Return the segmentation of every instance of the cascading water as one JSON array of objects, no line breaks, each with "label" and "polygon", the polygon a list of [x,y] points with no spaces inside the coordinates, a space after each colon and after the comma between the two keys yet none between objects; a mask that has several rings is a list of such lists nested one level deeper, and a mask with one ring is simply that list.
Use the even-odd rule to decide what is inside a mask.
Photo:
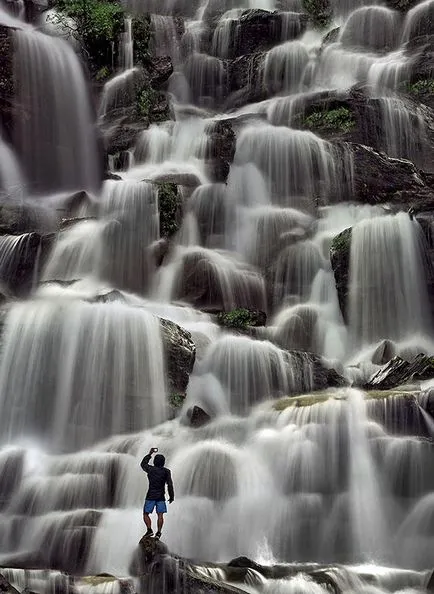
[{"label": "cascading water", "polygon": [[[366,87],[367,108],[378,106],[377,144],[390,156],[426,165],[429,134],[421,107],[413,109],[400,91],[411,65],[404,46],[426,32],[434,0],[419,3],[403,17],[396,10],[357,0],[334,0],[330,6],[340,31],[329,41],[310,27],[300,0],[123,0],[126,11],[113,77],[106,82],[99,99],[99,122],[103,127],[121,115],[143,73],[134,60],[134,17],[149,13],[150,59],[171,56],[174,72],[166,83],[174,121],[138,123],[121,176],[100,186],[94,120],[81,65],[67,41],[43,34],[0,8],[0,23],[14,29],[16,94],[29,116],[14,123],[14,144],[0,143],[0,180],[4,209],[49,192],[83,188],[93,194],[73,215],[57,209],[52,219],[64,219],[50,252],[42,258],[35,234],[15,228],[12,214],[0,241],[0,290],[7,296],[30,245],[38,249],[24,297],[1,311],[0,412],[0,565],[36,567],[25,577],[16,569],[1,570],[12,583],[44,593],[64,585],[62,574],[51,573],[48,587],[36,568],[74,569],[79,574],[110,572],[125,577],[142,531],[141,510],[146,482],[139,465],[144,452],[156,445],[166,456],[174,478],[176,498],[167,517],[163,537],[171,552],[196,561],[192,573],[228,581],[224,568],[205,565],[244,555],[270,566],[279,563],[279,579],[269,579],[251,568],[239,588],[248,592],[325,594],[331,584],[340,593],[426,592],[434,562],[433,393],[413,385],[387,392],[366,392],[343,386],[345,378],[363,384],[381,364],[398,355],[434,354],[433,323],[430,306],[428,253],[421,223],[384,206],[353,205],[355,172],[351,145],[300,128],[319,96],[341,106],[351,86]],[[196,360],[180,412],[167,405],[182,397],[173,387],[161,317],[189,331],[196,346]],[[329,255],[337,235],[351,227],[347,258],[348,295],[338,292]],[[242,27],[249,25],[253,36],[271,13],[276,23],[250,63],[240,51]],[[267,326],[244,328],[245,309],[267,313]],[[190,413],[198,405],[212,419],[204,426],[191,428]],[[231,149],[222,155],[221,137],[229,127],[234,133]],[[171,239],[163,237],[166,209],[170,214]],[[65,210],[66,198],[57,196],[46,203]],[[228,176],[213,167],[220,156]],[[74,592],[87,593],[86,585],[76,582]],[[100,588],[115,593],[118,583]]]},{"label": "cascading water", "polygon": [[[98,190],[100,183],[100,166],[89,91],[86,86],[82,68],[73,50],[65,41],[26,28],[14,32],[14,40],[16,45],[15,60],[15,74],[18,90],[18,100],[27,114],[16,122],[16,142],[28,184],[32,192],[40,193],[51,191],[82,189],[93,191]],[[69,90],[71,86],[76,90],[71,94]]]}]

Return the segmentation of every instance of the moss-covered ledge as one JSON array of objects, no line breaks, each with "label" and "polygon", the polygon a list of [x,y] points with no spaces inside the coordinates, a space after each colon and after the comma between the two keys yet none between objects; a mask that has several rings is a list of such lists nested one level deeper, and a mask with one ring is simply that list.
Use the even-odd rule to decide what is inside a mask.
[{"label": "moss-covered ledge", "polygon": [[347,228],[333,238],[330,249],[330,259],[335,279],[335,283],[338,295],[339,304],[345,320],[347,317],[347,308],[349,285],[349,279],[350,257],[351,248],[352,228]]},{"label": "moss-covered ledge", "polygon": [[320,110],[314,111],[305,117],[302,122],[303,127],[315,132],[333,132],[345,134],[353,131],[356,126],[356,123],[353,112],[347,107],[339,107],[327,110]]}]

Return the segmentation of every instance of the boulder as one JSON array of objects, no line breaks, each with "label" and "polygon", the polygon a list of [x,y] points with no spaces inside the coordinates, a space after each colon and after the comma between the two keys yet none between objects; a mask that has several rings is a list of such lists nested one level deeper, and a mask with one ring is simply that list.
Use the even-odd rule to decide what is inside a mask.
[{"label": "boulder", "polygon": [[[359,87],[346,92],[340,91],[322,91],[313,93],[297,102],[294,101],[292,126],[310,130],[329,141],[343,141],[366,145],[380,151],[388,152],[387,138],[390,127],[390,118],[383,99],[370,97],[366,89]],[[410,158],[421,168],[431,167],[434,160],[434,111],[427,106],[421,106],[418,89],[422,95],[426,87],[409,84],[403,87],[407,92],[406,96],[402,95],[399,100],[399,112],[404,108],[411,124],[414,129],[420,129],[422,119],[424,125],[425,139],[423,144],[412,143],[403,145],[401,157]],[[274,123],[286,125],[288,120]]]},{"label": "boulder", "polygon": [[241,107],[247,104],[261,101],[267,98],[267,92],[262,82],[265,53],[261,52],[254,52],[229,61],[227,67],[227,98],[224,103],[222,109],[225,111]]},{"label": "boulder", "polygon": [[392,158],[368,146],[348,142],[344,150],[349,150],[353,161],[353,198],[360,202],[371,204],[379,204],[388,202],[401,205],[417,203],[421,200],[428,202],[434,202],[434,190],[429,184],[425,175],[408,160]]},{"label": "boulder", "polygon": [[294,394],[300,394],[327,389],[331,387],[344,387],[348,385],[348,381],[344,378],[332,367],[327,366],[324,360],[319,356],[309,352],[291,350],[286,352],[287,362],[289,366],[294,388]]},{"label": "boulder", "polygon": [[348,228],[333,238],[330,250],[330,258],[335,280],[339,303],[342,314],[345,320],[347,320],[347,313],[349,282],[350,257],[352,228]]},{"label": "boulder", "polygon": [[204,411],[201,407],[195,405],[187,411],[187,417],[191,426],[195,428],[201,427],[209,423],[211,419],[210,415]]},{"label": "boulder", "polygon": [[161,541],[151,538],[143,537],[140,541],[134,555],[130,568],[131,575],[139,578],[140,591],[149,594],[177,594],[181,592],[185,594],[242,594],[240,590],[206,576],[203,571],[197,571],[194,565],[169,553],[167,546]]},{"label": "boulder", "polygon": [[243,12],[238,20],[234,24],[234,39],[231,45],[233,53],[230,57],[233,58],[252,53],[266,51],[282,41],[288,41],[294,39],[303,33],[306,29],[308,20],[306,15],[296,13],[292,13],[285,15],[276,11],[272,12],[260,9],[251,9]]},{"label": "boulder", "polygon": [[2,265],[0,271],[0,281],[8,290],[13,296],[22,297],[28,295],[37,279],[42,268],[55,241],[56,237],[54,233],[49,235],[44,236],[37,233],[29,233],[17,236],[4,235],[0,237],[0,248],[3,252],[2,261]]},{"label": "boulder", "polygon": [[218,120],[212,122],[206,127],[207,143],[200,147],[202,149],[198,157],[205,159],[207,163],[207,170],[209,179],[216,183],[226,183],[230,169],[230,165],[233,161],[236,148],[236,138],[231,121],[227,120]]},{"label": "boulder", "polygon": [[160,173],[151,179],[145,179],[142,181],[152,182],[158,184],[170,184],[182,186],[189,188],[194,188],[198,187],[202,183],[198,176],[193,173],[181,172],[164,172]]},{"label": "boulder", "polygon": [[424,380],[434,378],[434,358],[423,354],[419,354],[410,362],[403,359],[397,356],[387,363],[371,377],[363,387],[367,390],[384,390],[391,389],[414,380]]},{"label": "boulder", "polygon": [[186,391],[195,360],[196,348],[189,332],[169,320],[161,319],[161,329],[164,347],[166,354],[166,360],[169,383],[169,392],[184,395]]}]

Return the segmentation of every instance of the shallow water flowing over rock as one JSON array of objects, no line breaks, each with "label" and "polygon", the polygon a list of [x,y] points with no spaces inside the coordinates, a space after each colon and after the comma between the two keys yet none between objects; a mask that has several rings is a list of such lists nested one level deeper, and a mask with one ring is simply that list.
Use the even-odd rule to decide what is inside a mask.
[{"label": "shallow water flowing over rock", "polygon": [[[370,594],[431,592],[434,586],[434,211],[433,0],[372,3],[356,0],[87,0],[85,13],[81,3],[5,0],[0,9],[0,562],[0,589],[6,593],[123,594],[287,594]],[[161,542],[143,538],[142,505],[147,486],[139,461],[152,446],[163,452],[173,476],[176,497],[167,514]]]}]

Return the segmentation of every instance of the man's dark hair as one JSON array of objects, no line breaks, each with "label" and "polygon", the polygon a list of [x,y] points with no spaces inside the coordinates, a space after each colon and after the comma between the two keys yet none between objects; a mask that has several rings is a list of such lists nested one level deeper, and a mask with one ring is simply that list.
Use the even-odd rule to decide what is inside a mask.
[{"label": "man's dark hair", "polygon": [[160,454],[157,454],[154,459],[154,466],[161,468],[164,467],[165,463],[165,459],[164,455]]}]

